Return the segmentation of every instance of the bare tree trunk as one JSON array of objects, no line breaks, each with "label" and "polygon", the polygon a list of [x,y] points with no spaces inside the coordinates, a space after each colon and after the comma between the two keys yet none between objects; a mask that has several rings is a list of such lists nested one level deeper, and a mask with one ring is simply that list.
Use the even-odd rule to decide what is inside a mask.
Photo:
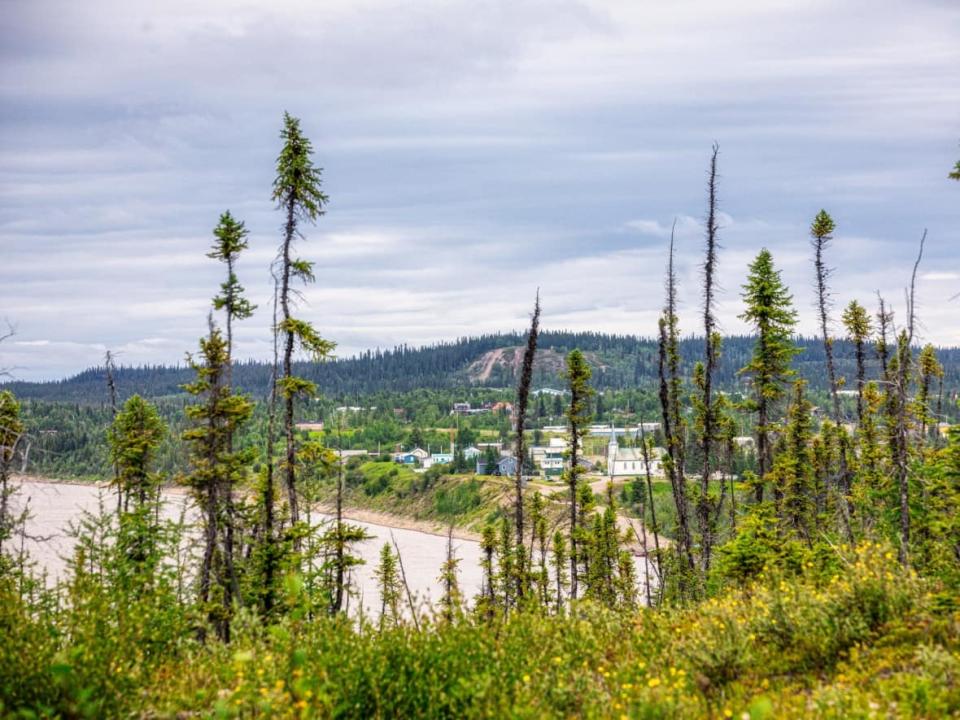
[{"label": "bare tree trunk", "polygon": [[274,273],[273,321],[273,358],[266,441],[266,467],[263,494],[264,526],[262,530],[265,542],[264,573],[264,614],[269,615],[272,610],[274,602],[274,576],[276,571],[275,542],[274,473],[275,463],[274,451],[275,445],[275,431],[276,401],[278,374],[278,327],[277,320],[278,298],[278,279]]},{"label": "bare tree trunk", "polygon": [[391,540],[397,553],[398,563],[400,569],[402,581],[404,585],[406,595],[414,624],[419,633],[420,628],[419,621],[411,591],[407,579],[400,550],[395,538],[391,531]]},{"label": "bare tree trunk", "polygon": [[846,443],[842,426],[842,420],[833,353],[833,342],[829,334],[829,323],[828,310],[830,303],[830,294],[827,281],[831,271],[825,264],[823,253],[829,235],[814,237],[816,286],[817,290],[819,322],[824,346],[827,377],[832,403],[832,418],[837,428],[839,444],[839,471],[835,490],[839,489],[840,497],[838,504],[844,531],[848,541],[852,542],[853,538],[850,517],[852,504],[850,498],[850,480],[846,454]]},{"label": "bare tree trunk", "polygon": [[[664,314],[659,327],[659,353],[658,358],[659,392],[664,431],[669,457],[669,476],[677,517],[677,537],[676,548],[681,562],[690,572],[695,568],[690,534],[684,465],[684,440],[682,436],[680,405],[680,375],[676,305],[676,280],[674,268],[674,233],[672,229],[670,239]],[[685,573],[681,573],[680,585],[682,589],[686,587]]]},{"label": "bare tree trunk", "polygon": [[[647,495],[650,508],[651,522],[651,527],[653,534],[658,582],[662,585],[663,581],[663,572],[659,538],[659,531],[653,494],[652,475],[650,467],[649,450],[645,433],[643,417],[640,417],[640,429],[641,445],[645,471]],[[643,512],[644,532],[644,541],[645,563],[650,559],[646,557],[646,514]],[[648,586],[647,597],[649,607],[650,603],[650,595]]]},{"label": "bare tree trunk", "polygon": [[[288,325],[291,318],[289,292],[291,265],[290,249],[296,232],[295,199],[291,196],[287,203],[286,212],[285,234],[282,255],[283,262],[280,299],[285,332],[283,359],[283,378],[289,380],[292,376],[292,360],[294,348],[294,332]],[[294,410],[294,395],[288,387],[284,393],[285,405],[284,424],[286,439],[286,459],[284,471],[291,524],[296,524],[299,520],[299,513],[295,473],[296,452],[295,445]]]},{"label": "bare tree trunk", "polygon": [[865,350],[863,341],[858,339],[856,343],[857,388],[857,418],[858,428],[862,426],[864,410],[863,395],[865,384],[866,369],[865,368]]},{"label": "bare tree trunk", "polygon": [[577,469],[579,458],[579,441],[578,432],[574,429],[571,442],[571,462],[569,486],[570,496],[569,504],[570,508],[570,538],[571,542],[570,553],[570,593],[572,599],[576,599],[578,595],[578,559],[576,530],[577,532],[577,480],[578,476]]},{"label": "bare tree trunk", "polygon": [[344,541],[343,518],[343,477],[342,432],[342,418],[338,413],[338,470],[336,500],[336,577],[334,605],[333,609],[335,613],[340,611],[343,603],[344,585]]},{"label": "bare tree trunk", "polygon": [[[106,380],[111,407],[112,418],[116,418],[118,411],[118,406],[117,393],[114,375],[114,366],[112,353],[108,350],[105,354],[105,366]],[[117,516],[119,517],[122,511],[123,505],[123,489],[120,484],[118,463],[114,461],[113,465],[114,475],[114,483],[117,489]]]},{"label": "bare tree trunk", "polygon": [[915,301],[916,277],[923,254],[927,232],[925,228],[921,237],[919,250],[913,269],[907,299],[907,330],[905,340],[898,345],[897,387],[898,401],[896,462],[900,510],[900,537],[899,560],[904,567],[909,564],[910,516],[909,495],[908,441],[907,432],[907,386],[909,382],[909,369],[912,358],[911,346],[913,341],[915,322]]}]

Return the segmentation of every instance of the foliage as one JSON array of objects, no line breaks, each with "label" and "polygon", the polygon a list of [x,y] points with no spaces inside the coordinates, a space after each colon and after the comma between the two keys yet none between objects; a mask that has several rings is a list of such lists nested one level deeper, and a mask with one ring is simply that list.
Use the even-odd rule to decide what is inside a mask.
[{"label": "foliage", "polygon": [[89,603],[70,616],[78,635],[49,634],[61,614],[54,610],[38,614],[6,593],[0,606],[0,624],[8,641],[0,648],[0,686],[5,709],[90,716],[123,713],[241,717],[264,714],[280,717],[663,717],[866,717],[872,708],[901,717],[942,717],[960,711],[960,630],[954,615],[937,604],[938,586],[899,568],[892,548],[867,543],[853,553],[832,556],[842,574],[808,561],[789,580],[774,570],[739,591],[729,591],[686,610],[613,611],[582,601],[572,618],[517,612],[491,626],[468,616],[438,624],[386,623],[379,631],[359,631],[344,620],[286,618],[268,631],[251,622],[239,622],[233,644],[170,643],[177,631],[169,627],[162,638],[153,638],[136,627],[101,622],[100,641],[80,652],[73,637],[90,638],[83,624],[96,622],[98,607]]}]

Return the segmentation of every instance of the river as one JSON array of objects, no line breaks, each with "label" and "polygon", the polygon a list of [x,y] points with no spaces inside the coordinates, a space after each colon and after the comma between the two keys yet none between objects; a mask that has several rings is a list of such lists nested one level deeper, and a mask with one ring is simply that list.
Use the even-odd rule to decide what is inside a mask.
[{"label": "river", "polygon": [[[101,500],[108,509],[114,508],[115,498],[107,490],[92,484],[72,484],[23,481],[15,500],[15,508],[28,501],[31,515],[26,526],[28,538],[24,545],[33,560],[46,571],[51,582],[62,578],[66,570],[66,559],[71,553],[73,541],[68,532],[69,525],[80,519],[84,511],[97,512]],[[363,522],[349,521],[365,529],[372,538],[358,544],[357,551],[366,563],[354,569],[352,581],[356,591],[350,601],[353,614],[361,601],[367,614],[379,615],[380,598],[374,573],[383,544],[395,541],[401,556],[409,587],[419,606],[439,600],[442,591],[438,579],[447,551],[447,537],[430,533]],[[474,541],[453,538],[454,555],[459,559],[459,583],[464,596],[471,599],[481,591],[480,546]],[[197,516],[190,506],[188,496],[180,492],[164,493],[162,513],[166,518],[177,519],[185,508],[188,522]],[[321,522],[330,516],[313,514]]]}]

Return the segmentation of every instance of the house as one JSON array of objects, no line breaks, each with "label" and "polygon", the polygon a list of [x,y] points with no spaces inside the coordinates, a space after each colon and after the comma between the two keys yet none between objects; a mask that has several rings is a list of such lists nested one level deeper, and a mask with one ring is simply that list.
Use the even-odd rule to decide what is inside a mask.
[{"label": "house", "polygon": [[317,422],[300,422],[295,424],[296,429],[301,431],[305,431],[320,432],[324,430],[324,423],[321,421]]},{"label": "house", "polygon": [[458,414],[469,414],[471,409],[470,402],[455,402],[453,405],[453,413]]},{"label": "house", "polygon": [[495,403],[490,406],[490,412],[498,412],[502,411],[508,413],[513,413],[513,407],[512,403],[500,401]]},{"label": "house", "polygon": [[[646,469],[642,448],[621,448],[618,443],[614,434],[608,444],[607,461],[607,475],[612,479],[617,477],[645,475]],[[663,476],[661,460],[664,451],[660,448],[653,448],[649,454],[649,468],[652,476]]]},{"label": "house", "polygon": [[567,441],[561,438],[551,438],[547,446],[533,446],[530,450],[530,455],[534,465],[540,468],[547,479],[555,479],[562,475],[565,462],[565,454],[567,447]]},{"label": "house", "polygon": [[[511,476],[515,475],[517,468],[517,461],[515,457],[511,456],[505,456],[500,458],[497,462],[494,470],[491,474],[502,476]],[[476,474],[488,474],[486,465],[486,461],[481,455],[476,462]]]},{"label": "house", "polygon": [[393,457],[395,462],[410,465],[414,465],[422,462],[430,457],[429,453],[421,448],[418,447],[410,451],[402,451],[394,454]]},{"label": "house", "polygon": [[338,450],[336,451],[340,458],[345,460],[354,457],[361,457],[366,456],[370,453],[365,449],[347,449],[343,450]]},{"label": "house", "polygon": [[547,387],[538,390],[534,390],[531,394],[535,396],[543,395],[554,396],[562,396],[567,392],[564,390],[560,390]]},{"label": "house", "polygon": [[430,457],[431,464],[448,464],[452,463],[454,457],[453,453],[433,453]]},{"label": "house", "polygon": [[463,455],[466,460],[473,460],[483,453],[479,448],[473,446],[469,446],[463,450]]},{"label": "house", "polygon": [[660,429],[660,422],[645,422],[632,427],[615,427],[610,425],[600,424],[591,425],[589,432],[591,436],[615,436],[626,435],[637,436],[641,434],[641,430],[645,433],[654,433]]}]

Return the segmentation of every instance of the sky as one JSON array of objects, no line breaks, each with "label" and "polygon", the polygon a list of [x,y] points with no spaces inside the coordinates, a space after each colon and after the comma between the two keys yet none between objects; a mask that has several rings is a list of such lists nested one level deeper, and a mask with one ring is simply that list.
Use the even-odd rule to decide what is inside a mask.
[{"label": "sky", "polygon": [[422,1],[0,0],[0,315],[16,332],[0,344],[0,367],[25,380],[62,378],[100,362],[108,348],[125,364],[177,363],[196,346],[223,269],[206,255],[219,214],[228,209],[249,227],[250,245],[237,270],[259,312],[237,330],[237,357],[265,358],[270,354],[270,263],[281,239],[281,217],[270,198],[283,111],[299,117],[314,146],[330,203],[315,226],[306,227],[297,254],[315,263],[317,282],[304,290],[297,313],[338,344],[336,354],[525,328],[539,287],[545,327],[652,335],[661,305],[667,242],[675,220],[682,332],[698,331],[706,174],[712,143],[719,143],[719,326],[725,333],[743,333],[741,288],[750,259],[767,246],[792,291],[804,334],[816,330],[809,225],[819,208],[830,211],[838,225],[829,254],[835,318],[853,297],[873,310],[879,290],[904,318],[904,291],[924,228],[928,235],[917,288],[918,339],[960,346],[960,266],[960,184],[945,177],[960,155],[960,4],[954,0],[698,0],[599,2],[570,0]]}]

